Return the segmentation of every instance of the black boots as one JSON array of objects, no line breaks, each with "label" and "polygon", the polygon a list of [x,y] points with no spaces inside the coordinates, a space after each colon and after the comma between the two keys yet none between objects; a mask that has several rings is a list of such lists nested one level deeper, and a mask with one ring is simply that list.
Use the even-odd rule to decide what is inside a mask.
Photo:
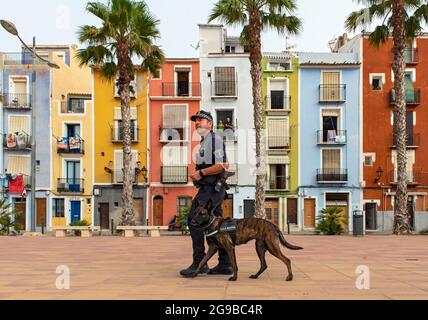
[{"label": "black boots", "polygon": [[[180,275],[184,277],[191,277],[196,271],[199,265],[199,262],[195,262],[188,268],[180,271]],[[199,274],[205,274],[209,272],[210,271],[207,264],[200,270]]]},{"label": "black boots", "polygon": [[233,268],[230,266],[224,265],[220,265],[220,264],[218,265],[212,269],[209,270],[208,274],[211,275],[232,275],[233,273]]}]

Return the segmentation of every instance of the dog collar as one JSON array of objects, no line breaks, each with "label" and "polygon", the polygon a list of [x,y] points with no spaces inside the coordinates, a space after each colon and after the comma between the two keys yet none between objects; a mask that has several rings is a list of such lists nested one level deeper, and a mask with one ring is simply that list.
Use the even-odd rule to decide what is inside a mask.
[{"label": "dog collar", "polygon": [[204,227],[204,229],[208,229],[215,221],[215,220],[214,216],[211,221],[208,225]]},{"label": "dog collar", "polygon": [[210,237],[218,233],[218,230],[215,231],[205,235],[207,236],[205,237]]}]

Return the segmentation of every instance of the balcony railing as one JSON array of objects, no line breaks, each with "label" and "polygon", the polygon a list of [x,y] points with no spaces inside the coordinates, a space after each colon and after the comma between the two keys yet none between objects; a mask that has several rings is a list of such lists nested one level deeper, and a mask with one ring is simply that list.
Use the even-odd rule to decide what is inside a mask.
[{"label": "balcony railing", "polygon": [[[412,88],[410,89],[406,89],[405,96],[406,104],[409,105],[419,105],[421,101],[421,90],[418,88]],[[396,96],[395,91],[393,88],[390,92],[390,103],[391,105],[395,105],[396,101]]]},{"label": "balcony railing", "polygon": [[31,136],[26,133],[21,131],[22,132],[5,134],[3,136],[3,142],[4,148],[8,149],[9,150],[30,150],[31,148]]},{"label": "balcony railing", "polygon": [[266,111],[289,111],[291,108],[291,96],[278,96],[280,97],[272,96],[267,96],[266,99]]},{"label": "balcony railing", "polygon": [[161,169],[161,183],[166,184],[187,184],[188,180],[188,167],[186,166],[162,166]]},{"label": "balcony railing", "polygon": [[216,133],[222,137],[225,142],[237,142],[238,138],[234,130],[232,129],[225,129],[227,130],[217,128],[215,131]]},{"label": "balcony railing", "polygon": [[32,104],[31,98],[32,96],[28,94],[12,93],[7,93],[1,94],[0,92],[0,101],[3,105],[5,108],[14,109],[30,109]]},{"label": "balcony railing", "polygon": [[181,142],[185,141],[184,132],[185,128],[160,128],[159,131],[159,138],[161,143],[168,143]]},{"label": "balcony railing", "polygon": [[166,82],[162,84],[162,95],[164,96],[183,97],[200,97],[201,95],[201,84],[198,82],[192,83],[194,82]]},{"label": "balcony railing", "polygon": [[85,112],[85,100],[75,100],[71,102],[67,101],[61,101],[61,113],[66,114],[84,114]]},{"label": "balcony railing", "polygon": [[238,94],[238,82],[236,81],[212,81],[211,85],[212,89],[212,94],[211,94],[213,98],[236,98]]},{"label": "balcony railing", "polygon": [[231,186],[234,186],[238,184],[238,166],[235,164],[231,164],[228,170],[226,171],[235,173],[236,174],[232,176],[227,179],[226,183]]},{"label": "balcony railing", "polygon": [[405,48],[405,53],[404,55],[406,64],[418,64],[419,62],[419,53],[417,48],[407,48],[406,50]]},{"label": "balcony railing", "polygon": [[57,182],[57,191],[61,193],[84,193],[84,179],[70,178],[59,178]]},{"label": "balcony railing", "polygon": [[317,131],[318,144],[321,145],[329,144],[336,145],[345,145],[347,142],[347,131],[335,130],[319,130],[321,131]]},{"label": "balcony railing", "polygon": [[[406,173],[407,180],[407,184],[411,185],[415,185],[420,184],[421,180],[422,170],[418,169],[419,170],[408,170]],[[398,182],[398,175],[396,170],[394,170],[390,172],[390,183],[393,184],[397,184]]]},{"label": "balcony railing", "polygon": [[57,137],[57,153],[62,154],[84,154],[84,140],[78,137]]},{"label": "balcony railing", "polygon": [[288,186],[290,177],[288,176],[274,176],[276,177],[271,177],[268,182],[267,189],[268,190],[288,190],[289,188]]},{"label": "balcony railing", "polygon": [[317,170],[317,182],[320,183],[343,183],[347,182],[348,178],[348,170],[346,169],[324,168]]},{"label": "balcony railing", "polygon": [[[111,170],[112,178],[112,183],[115,184],[123,184],[124,176],[124,174],[123,169],[117,169],[115,170]],[[137,181],[137,170],[133,170],[131,173],[131,181],[134,185]]]},{"label": "balcony railing", "polygon": [[31,53],[27,52],[19,52],[15,53],[0,53],[0,65],[28,65],[33,63],[34,60],[34,64],[46,64],[36,57],[33,60],[33,57]]},{"label": "balcony railing", "polygon": [[341,102],[346,101],[346,85],[344,84],[321,84],[319,87],[319,96],[320,102]]},{"label": "balcony railing", "polygon": [[[118,127],[115,127],[111,129],[111,138],[113,143],[123,143],[123,137],[122,126]],[[138,143],[139,139],[139,132],[138,127],[131,126],[131,142],[134,143]]]},{"label": "balcony railing", "polygon": [[[407,135],[407,140],[406,142],[407,148],[418,148],[420,145],[420,134],[418,133],[413,133],[409,135]],[[392,143],[391,148],[396,148],[396,135],[394,134],[393,133],[391,137],[391,141]]]}]

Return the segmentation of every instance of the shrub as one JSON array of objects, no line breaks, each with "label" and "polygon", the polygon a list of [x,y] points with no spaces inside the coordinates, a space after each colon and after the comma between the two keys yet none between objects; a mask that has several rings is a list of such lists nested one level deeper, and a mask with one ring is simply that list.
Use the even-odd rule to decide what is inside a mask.
[{"label": "shrub", "polygon": [[422,230],[418,233],[421,235],[428,235],[428,228]]},{"label": "shrub", "polygon": [[332,207],[321,210],[321,216],[316,219],[319,221],[316,227],[317,234],[330,235],[340,235],[344,233],[344,229],[343,226],[346,221],[342,214],[343,209]]},{"label": "shrub", "polygon": [[17,221],[17,217],[22,213],[21,211],[13,210],[11,209],[11,205],[10,203],[6,203],[5,199],[1,200],[0,198],[0,235],[4,235],[17,234],[21,231],[21,226]]},{"label": "shrub", "polygon": [[[78,220],[80,221],[76,221],[71,224],[70,225],[70,226],[77,227],[90,226],[91,224],[85,220]],[[76,236],[80,236],[81,235],[81,231],[79,230],[74,230],[74,232]]]}]

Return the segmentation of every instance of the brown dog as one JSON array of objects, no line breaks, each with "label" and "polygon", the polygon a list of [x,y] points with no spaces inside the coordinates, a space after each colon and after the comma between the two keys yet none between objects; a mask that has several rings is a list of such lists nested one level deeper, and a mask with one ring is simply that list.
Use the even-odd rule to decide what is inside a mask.
[{"label": "brown dog", "polygon": [[209,201],[207,208],[199,207],[196,209],[196,213],[191,222],[194,226],[201,227],[205,229],[207,240],[209,247],[207,254],[201,262],[192,277],[196,277],[202,268],[221,247],[226,250],[230,259],[234,273],[228,281],[236,281],[238,276],[238,270],[235,252],[235,246],[245,244],[252,240],[256,240],[256,249],[261,265],[260,270],[254,275],[250,276],[251,279],[257,279],[267,268],[265,257],[266,250],[286,264],[288,271],[288,276],[285,281],[292,281],[293,277],[290,260],[282,254],[280,247],[280,243],[289,249],[294,250],[301,250],[302,248],[291,244],[287,242],[279,228],[270,222],[262,219],[254,218],[250,218],[238,220],[224,219],[213,215],[212,201]]}]

